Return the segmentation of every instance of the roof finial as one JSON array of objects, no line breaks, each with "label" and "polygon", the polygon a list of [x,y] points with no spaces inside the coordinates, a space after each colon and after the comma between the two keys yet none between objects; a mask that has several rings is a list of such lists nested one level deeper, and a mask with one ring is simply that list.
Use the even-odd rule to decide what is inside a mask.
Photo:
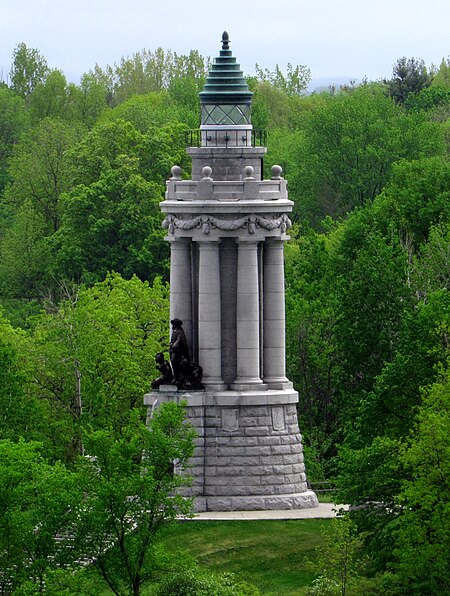
[{"label": "roof finial", "polygon": [[229,50],[229,34],[225,31],[224,30],[222,37],[222,49],[225,50]]}]

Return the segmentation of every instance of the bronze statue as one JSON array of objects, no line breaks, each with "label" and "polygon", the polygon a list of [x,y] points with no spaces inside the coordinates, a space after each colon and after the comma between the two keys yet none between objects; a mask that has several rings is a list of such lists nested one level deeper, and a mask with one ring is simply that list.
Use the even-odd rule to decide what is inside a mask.
[{"label": "bronze statue", "polygon": [[180,388],[184,386],[184,377],[182,367],[182,359],[190,360],[189,350],[185,333],[182,327],[182,321],[176,317],[175,319],[171,320],[172,332],[169,349],[171,366],[173,375],[173,384],[176,384]]},{"label": "bronze statue", "polygon": [[182,357],[181,366],[182,372],[184,379],[184,389],[192,389],[197,390],[205,388],[202,383],[203,370],[201,366],[194,362],[188,360],[184,357]]},{"label": "bronze statue", "polygon": [[168,385],[172,384],[173,380],[173,376],[172,371],[170,364],[166,361],[162,352],[156,353],[155,359],[157,363],[157,367],[161,374],[161,376],[156,379],[152,383],[152,388],[156,389],[160,387],[160,385]]},{"label": "bronze statue", "polygon": [[202,367],[195,362],[191,361],[186,336],[180,319],[176,318],[171,320],[172,332],[169,348],[170,358],[170,364],[164,359],[164,355],[161,351],[155,357],[161,376],[152,382],[152,388],[157,389],[162,385],[170,384],[175,385],[178,389],[193,390],[199,390],[204,389],[202,382],[203,371]]}]

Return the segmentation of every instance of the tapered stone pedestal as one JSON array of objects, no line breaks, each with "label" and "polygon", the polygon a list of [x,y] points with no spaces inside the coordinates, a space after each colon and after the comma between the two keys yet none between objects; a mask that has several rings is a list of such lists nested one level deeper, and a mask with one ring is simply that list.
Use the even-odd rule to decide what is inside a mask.
[{"label": "tapered stone pedestal", "polygon": [[[195,511],[274,510],[310,508],[318,505],[317,496],[307,488],[301,440],[296,414],[297,393],[292,390],[238,393],[233,391],[215,392],[190,392],[171,390],[169,386],[165,392],[151,392],[144,397],[150,412],[157,399],[159,404],[169,400],[187,402],[187,420],[197,430],[196,452],[188,472],[194,479],[188,494],[195,497]],[[186,473],[179,469],[177,473]]]}]

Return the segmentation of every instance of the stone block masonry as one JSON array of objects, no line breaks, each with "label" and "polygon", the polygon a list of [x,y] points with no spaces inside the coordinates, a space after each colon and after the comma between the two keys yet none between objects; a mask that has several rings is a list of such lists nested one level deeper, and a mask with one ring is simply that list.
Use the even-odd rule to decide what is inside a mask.
[{"label": "stone block masonry", "polygon": [[195,428],[197,433],[196,452],[188,471],[178,470],[178,473],[188,473],[194,480],[185,494],[195,497],[195,511],[218,511],[308,508],[317,506],[318,502],[315,494],[307,488],[301,436],[298,426],[295,401],[298,394],[292,390],[277,391],[279,404],[273,405],[264,400],[260,405],[246,405],[249,396],[227,391],[226,396],[236,398],[226,401],[219,393],[174,391],[151,392],[145,396],[145,403],[150,407],[157,401],[187,401],[187,422]]}]

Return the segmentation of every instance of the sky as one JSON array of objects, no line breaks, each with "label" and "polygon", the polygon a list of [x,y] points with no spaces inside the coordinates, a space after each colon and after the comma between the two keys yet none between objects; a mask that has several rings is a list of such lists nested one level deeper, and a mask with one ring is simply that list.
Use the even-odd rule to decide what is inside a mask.
[{"label": "sky", "polygon": [[255,62],[262,68],[273,69],[277,63],[283,71],[288,63],[310,67],[313,81],[334,80],[340,82],[367,77],[370,81],[391,77],[393,65],[402,56],[420,58],[428,65],[437,64],[450,55],[450,0],[444,0],[210,0],[0,0],[0,79],[8,81],[13,52],[18,43],[24,42],[29,48],[37,48],[51,67],[61,69],[69,80],[78,83],[82,74],[90,70],[97,64],[103,68],[144,49],[154,50],[159,47],[186,55],[193,49],[213,58],[219,53],[222,31],[228,31],[233,52],[245,75],[255,74]]}]

